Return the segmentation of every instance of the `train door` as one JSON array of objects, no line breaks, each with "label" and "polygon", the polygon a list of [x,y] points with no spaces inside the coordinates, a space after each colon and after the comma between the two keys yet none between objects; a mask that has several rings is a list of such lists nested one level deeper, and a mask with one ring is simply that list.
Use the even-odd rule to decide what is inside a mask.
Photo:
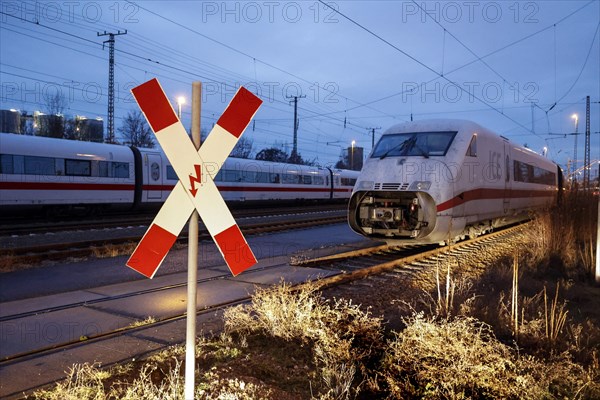
[{"label": "train door", "polygon": [[506,214],[510,211],[511,189],[511,164],[512,166],[511,147],[509,141],[504,141],[504,178],[504,184],[503,205],[504,213]]},{"label": "train door", "polygon": [[162,159],[160,154],[154,153],[148,153],[147,156],[146,168],[147,184],[146,190],[148,199],[156,199],[160,200],[162,197],[162,185],[163,181],[162,166]]}]

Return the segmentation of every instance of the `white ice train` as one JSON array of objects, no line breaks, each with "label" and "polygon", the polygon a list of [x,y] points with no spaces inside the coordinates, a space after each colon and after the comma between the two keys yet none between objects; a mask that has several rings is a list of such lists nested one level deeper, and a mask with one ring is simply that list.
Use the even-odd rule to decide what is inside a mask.
[{"label": "white ice train", "polygon": [[[57,213],[67,213],[75,209],[103,209],[109,207],[141,207],[163,203],[178,179],[168,160],[160,149],[150,149],[22,135],[0,133],[0,210],[5,214],[18,209],[42,209]],[[228,158],[214,178],[225,200],[231,202],[253,202],[307,200],[324,200],[348,199],[358,175],[357,171],[352,171],[234,158]],[[218,166],[206,165],[201,169],[213,177]]]},{"label": "white ice train", "polygon": [[384,133],[363,166],[349,203],[349,224],[354,231],[369,238],[385,240],[390,244],[419,243],[449,243],[465,237],[475,237],[497,227],[513,223],[526,218],[531,210],[548,206],[559,196],[562,185],[562,171],[556,164],[529,149],[515,144],[473,122],[460,120],[431,120],[404,123],[393,126]]}]

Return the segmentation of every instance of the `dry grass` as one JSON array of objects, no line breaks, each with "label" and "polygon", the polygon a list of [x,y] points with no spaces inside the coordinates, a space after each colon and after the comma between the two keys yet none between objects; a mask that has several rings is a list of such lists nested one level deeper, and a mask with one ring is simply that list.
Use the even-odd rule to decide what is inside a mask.
[{"label": "dry grass", "polygon": [[389,388],[391,397],[401,399],[411,397],[437,399],[480,398],[539,398],[543,391],[532,378],[525,373],[520,372],[514,352],[496,339],[490,327],[472,318],[458,318],[452,321],[440,321],[418,314],[405,321],[407,328],[398,334],[396,339],[390,343],[384,363],[384,372]]},{"label": "dry grass", "polygon": [[564,309],[566,305],[563,301],[559,306],[559,283],[556,286],[556,292],[554,298],[551,303],[550,308],[548,306],[548,300],[545,285],[543,290],[544,304],[544,316],[546,337],[550,343],[556,343],[566,323],[568,311]]},{"label": "dry grass", "polygon": [[[408,305],[413,314],[391,316],[402,322],[388,321],[399,330],[385,333],[383,320],[348,300],[322,297],[315,286],[305,285],[298,289],[282,284],[273,288],[257,290],[251,303],[229,309],[224,313],[225,333],[217,337],[200,339],[197,344],[198,364],[196,398],[201,399],[397,399],[419,398],[434,399],[563,399],[600,399],[600,299],[597,289],[587,284],[594,261],[592,231],[597,221],[589,215],[594,206],[579,197],[538,218],[521,246],[502,250],[510,256],[485,268],[469,266],[472,260],[447,260],[440,262],[421,286],[400,290],[392,303]],[[74,367],[67,380],[51,391],[38,392],[34,398],[57,399],[174,399],[183,397],[181,362],[184,348],[177,345],[146,360],[107,371],[86,364]],[[358,285],[353,293],[359,298],[365,286]],[[381,289],[375,286],[372,298],[379,298]]]},{"label": "dry grass", "polygon": [[315,364],[319,369],[321,381],[312,383],[317,388],[322,387],[319,394],[321,399],[347,399],[355,397],[359,393],[362,382],[370,378],[364,374],[369,370],[368,365],[383,343],[381,319],[373,317],[348,300],[336,300],[331,304],[318,296],[314,287],[304,285],[301,290],[293,290],[290,286],[283,284],[274,289],[257,291],[253,297],[251,305],[242,305],[227,310],[224,315],[226,332],[246,335],[259,333],[289,341],[298,341],[311,348]]},{"label": "dry grass", "polygon": [[85,364],[76,364],[67,372],[67,379],[63,382],[59,382],[52,390],[42,390],[34,393],[33,398],[37,399],[54,400],[78,400],[82,399],[97,400],[103,400],[108,398],[108,394],[104,387],[104,382],[111,374],[98,368],[98,364]]},{"label": "dry grass", "polygon": [[102,246],[96,247],[91,248],[93,256],[97,258],[111,258],[123,255],[128,255],[132,254],[136,247],[138,243],[125,243],[127,244],[110,245],[110,244]]},{"label": "dry grass", "polygon": [[[600,391],[598,376],[593,371],[598,368],[597,357],[588,368],[574,362],[569,351],[553,352],[544,359],[534,354],[529,354],[497,339],[491,326],[469,316],[426,316],[423,312],[403,319],[405,328],[385,338],[380,320],[349,301],[343,300],[325,301],[313,287],[305,286],[297,292],[287,285],[281,285],[271,290],[259,290],[251,304],[229,309],[225,314],[226,331],[218,337],[199,339],[197,346],[198,362],[196,399],[328,399],[414,398],[445,399],[598,398]],[[90,365],[75,366],[66,382],[60,383],[51,391],[37,392],[35,399],[181,399],[183,395],[181,363],[183,348],[177,345],[133,366],[129,365],[105,371]],[[557,294],[548,306],[548,322],[554,307],[555,328],[557,333],[569,331],[570,325],[565,324]],[[544,296],[538,294],[533,301],[523,297],[522,304],[527,316],[529,307],[537,309],[543,319]],[[531,323],[525,317],[522,334],[527,337]],[[572,332],[580,338],[579,348],[584,347],[581,327]],[[537,334],[544,337],[545,326],[541,323]],[[556,334],[556,341],[563,341],[562,334]]]},{"label": "dry grass", "polygon": [[561,204],[548,211],[542,213],[535,218],[529,231],[527,251],[531,260],[529,264],[534,268],[545,267],[539,272],[548,273],[549,268],[560,268],[560,273],[569,277],[579,279],[592,276],[595,258],[595,238],[597,230],[597,215],[598,199],[586,193],[577,193],[567,192]]},{"label": "dry grass", "polygon": [[137,320],[133,322],[128,326],[132,328],[138,327],[141,327],[147,325],[156,323],[156,318],[155,318],[151,316],[147,316],[144,320]]},{"label": "dry grass", "polygon": [[25,266],[15,262],[13,252],[5,252],[0,258],[0,273],[4,273],[16,271],[22,269],[33,268],[33,265]]}]

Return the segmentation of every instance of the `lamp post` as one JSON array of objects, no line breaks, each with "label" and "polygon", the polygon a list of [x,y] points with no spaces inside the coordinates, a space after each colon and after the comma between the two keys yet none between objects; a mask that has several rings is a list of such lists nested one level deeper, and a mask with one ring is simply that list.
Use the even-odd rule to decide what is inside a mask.
[{"label": "lamp post", "polygon": [[350,164],[351,168],[349,169],[353,170],[354,154],[354,148],[356,141],[354,140],[352,140],[351,145],[351,160]]},{"label": "lamp post", "polygon": [[181,113],[182,113],[181,109],[183,104],[185,104],[186,101],[184,97],[182,96],[181,96],[177,98],[178,112],[178,117],[181,121]]},{"label": "lamp post", "polygon": [[[571,118],[575,120],[575,125],[574,142],[573,163],[573,171],[576,171],[577,167],[577,145],[578,125],[578,116],[576,113],[571,116]],[[572,178],[576,180],[576,177],[575,176]]]}]

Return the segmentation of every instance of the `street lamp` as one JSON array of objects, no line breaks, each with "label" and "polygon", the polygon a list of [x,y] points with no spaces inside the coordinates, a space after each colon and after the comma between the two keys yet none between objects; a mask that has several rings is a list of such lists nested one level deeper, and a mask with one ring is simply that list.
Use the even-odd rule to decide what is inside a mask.
[{"label": "street lamp", "polygon": [[181,108],[184,103],[185,105],[185,98],[182,96],[181,96],[177,98],[178,110],[178,118],[181,119]]},{"label": "street lamp", "polygon": [[352,140],[351,145],[351,168],[349,169],[353,170],[354,152],[354,148],[356,141],[354,140]]},{"label": "street lamp", "polygon": [[[573,166],[573,171],[577,171],[577,146],[578,126],[578,114],[575,113],[570,117],[575,120],[575,125],[574,142],[574,146],[573,159],[574,157]],[[574,179],[576,180],[576,178],[574,175]]]}]

